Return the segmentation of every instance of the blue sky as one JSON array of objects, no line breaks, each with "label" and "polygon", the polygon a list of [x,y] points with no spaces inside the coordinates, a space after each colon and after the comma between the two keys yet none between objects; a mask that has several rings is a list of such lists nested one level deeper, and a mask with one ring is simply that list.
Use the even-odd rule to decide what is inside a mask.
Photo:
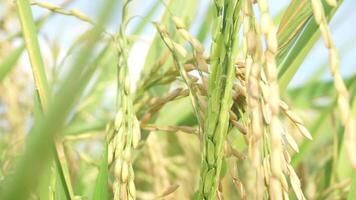
[{"label": "blue sky", "polygon": [[[350,76],[356,73],[356,30],[355,25],[356,15],[354,1],[346,0],[339,9],[330,24],[333,38],[340,53],[340,59],[341,73],[345,76]],[[40,33],[48,36],[51,39],[60,38],[60,44],[63,48],[67,48],[72,42],[75,37],[91,25],[85,24],[72,17],[57,15],[48,21]],[[322,65],[327,69],[328,59],[328,53],[320,39],[312,50],[292,81],[290,86],[296,86],[303,82],[316,70]],[[145,28],[143,41],[137,43],[133,48],[130,58],[129,63],[134,66],[139,66],[143,64],[143,59],[137,59],[137,57],[142,58],[148,49],[149,41],[154,33],[153,27]],[[100,0],[78,0],[69,7],[77,9],[89,16],[95,18],[100,4]],[[155,0],[133,0],[130,10],[132,15],[138,15],[142,16],[145,12]],[[280,12],[290,1],[280,0],[270,1],[270,10],[273,16]],[[120,20],[120,5],[118,5],[113,19],[108,28],[109,30],[114,31],[117,27]],[[35,18],[46,12],[44,9],[33,7]],[[323,78],[330,79],[330,73],[326,69]],[[58,4],[62,1],[54,0],[46,0],[54,4]],[[207,7],[207,1],[202,1],[201,8]],[[152,18],[153,21],[159,19],[159,13]],[[131,22],[136,23],[141,19],[137,18]],[[137,72],[140,67],[132,69]],[[194,25],[191,31],[194,33]],[[162,5],[160,11],[164,8]]]}]

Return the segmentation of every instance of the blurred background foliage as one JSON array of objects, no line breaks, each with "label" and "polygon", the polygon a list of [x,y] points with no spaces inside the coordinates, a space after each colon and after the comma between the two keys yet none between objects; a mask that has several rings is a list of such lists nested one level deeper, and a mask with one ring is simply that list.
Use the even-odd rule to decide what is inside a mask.
[{"label": "blurred background foliage", "polygon": [[[4,1],[0,3],[0,193],[11,199],[50,199],[102,199],[103,195],[112,198],[111,193],[105,194],[106,186],[112,191],[112,184],[105,181],[110,174],[101,169],[107,168],[105,157],[105,129],[116,113],[117,71],[115,54],[113,50],[111,36],[115,34],[121,22],[122,2],[70,0],[47,2],[61,7],[52,8],[41,5],[41,1],[30,1],[35,28],[32,33],[39,40],[39,47],[32,54],[39,54],[47,81],[48,93],[42,97],[35,89],[33,63],[28,60],[31,49],[25,47],[24,32],[21,28],[17,3],[26,1]],[[346,157],[343,141],[343,132],[336,107],[336,94],[328,71],[327,52],[319,40],[320,34],[311,17],[311,8],[298,12],[295,20],[290,20],[296,11],[287,7],[303,0],[285,1],[269,1],[275,23],[279,25],[278,40],[280,48],[277,59],[281,92],[283,98],[304,120],[313,137],[312,142],[293,134],[299,145],[299,152],[292,156],[292,163],[301,179],[303,191],[308,199],[356,199],[356,172],[351,167]],[[172,16],[177,15],[184,21],[190,33],[206,46],[205,54],[209,56],[213,11],[212,1],[186,0],[172,1],[154,0],[147,1],[131,0],[128,9],[129,19],[126,32],[128,40],[129,64],[133,86],[136,90],[135,99],[135,109],[140,119],[150,112],[155,98],[164,99],[168,92],[184,85],[182,81],[164,74],[172,67],[172,59],[168,50],[156,32],[151,22],[158,21],[167,26],[172,38],[183,44],[176,36]],[[143,142],[135,153],[134,168],[138,199],[191,199],[196,190],[199,177],[200,155],[199,137],[181,130],[166,132],[165,128],[183,126],[195,127],[197,123],[189,98],[184,96],[168,102],[158,111],[153,113],[154,128],[143,128]],[[340,2],[340,6],[336,8],[324,7],[330,19],[331,28],[341,59],[341,71],[351,95],[352,114],[356,116],[356,62],[354,58],[356,51],[356,30],[353,23],[356,18],[352,1]],[[246,169],[239,158],[233,156],[226,159],[226,167],[221,176],[224,199],[239,199],[235,176],[242,180]],[[233,128],[228,137],[233,147],[243,155],[246,151],[246,145],[240,132]],[[158,73],[149,74],[156,65],[160,67]],[[284,126],[293,126],[286,119]],[[42,111],[49,112],[44,118]],[[15,180],[7,180],[10,175]],[[44,103],[43,98],[49,99]],[[55,137],[56,145],[52,142]]]}]

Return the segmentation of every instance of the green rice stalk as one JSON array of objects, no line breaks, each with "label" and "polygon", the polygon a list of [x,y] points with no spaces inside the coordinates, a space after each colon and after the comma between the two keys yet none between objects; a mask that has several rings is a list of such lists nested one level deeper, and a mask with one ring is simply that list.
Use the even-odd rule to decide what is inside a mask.
[{"label": "green rice stalk", "polygon": [[233,65],[236,51],[236,42],[239,18],[240,1],[234,0],[215,0],[216,13],[215,24],[215,30],[213,34],[213,40],[211,56],[211,73],[208,81],[208,106],[205,121],[204,130],[203,149],[201,165],[201,174],[197,199],[216,199],[216,193],[219,181],[224,151],[223,151],[229,124],[229,111],[232,105],[232,92],[235,69]]}]

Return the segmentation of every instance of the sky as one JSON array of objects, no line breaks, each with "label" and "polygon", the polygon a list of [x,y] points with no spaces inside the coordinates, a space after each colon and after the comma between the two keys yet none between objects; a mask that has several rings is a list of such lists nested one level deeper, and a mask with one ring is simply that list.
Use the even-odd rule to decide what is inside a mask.
[{"label": "sky", "polygon": [[[330,24],[333,36],[336,46],[339,51],[341,62],[340,61],[341,72],[344,77],[356,74],[356,30],[355,26],[356,16],[354,1],[349,0],[345,0],[335,15]],[[69,47],[75,37],[82,33],[86,29],[91,26],[71,17],[59,15],[54,15],[45,25],[41,31],[41,35],[46,35],[50,40],[54,40],[60,37],[60,46],[65,49]],[[309,76],[321,66],[328,70],[328,52],[320,39],[313,48],[300,68],[290,84],[291,88],[299,85],[307,80]],[[139,70],[143,67],[144,58],[148,50],[150,41],[155,33],[153,27],[148,26],[143,33],[144,37],[133,46],[130,53],[129,62],[134,80],[138,79]],[[89,16],[95,18],[100,4],[100,0],[78,0],[69,7],[77,9]],[[130,14],[136,16],[143,16],[155,0],[133,0],[130,9]],[[270,0],[270,12],[274,17],[291,2],[284,0]],[[107,28],[109,31],[114,32],[118,27],[120,20],[120,4],[116,9],[115,15]],[[37,7],[33,7],[33,13],[36,18],[47,12],[46,10]],[[322,79],[330,79],[330,73],[326,69]],[[200,8],[202,9],[206,7],[209,1],[202,1]],[[153,21],[159,19],[161,12],[158,12],[152,19]],[[61,1],[55,0],[45,0],[48,2],[53,3],[58,5]],[[137,17],[129,23],[133,24],[138,22],[141,18]],[[198,12],[196,19],[198,20],[201,18],[202,12]],[[190,31],[194,34],[195,30],[196,21]],[[162,5],[158,11],[162,11],[165,7]]]}]

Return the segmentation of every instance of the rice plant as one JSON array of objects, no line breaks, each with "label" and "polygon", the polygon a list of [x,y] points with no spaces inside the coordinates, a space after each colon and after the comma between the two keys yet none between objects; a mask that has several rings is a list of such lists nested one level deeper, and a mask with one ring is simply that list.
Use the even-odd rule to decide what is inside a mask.
[{"label": "rice plant", "polygon": [[[353,48],[355,35],[349,34],[345,46],[340,45],[337,32],[342,24],[347,22],[347,8],[352,3],[341,0],[294,0],[281,4],[277,1],[257,0],[213,0],[209,1],[173,0],[132,0],[116,1],[112,0],[85,2],[78,0],[47,1],[42,0],[0,1],[0,167],[0,199],[8,200],[37,199],[113,199],[117,200],[192,199],[200,200],[245,199],[343,199],[352,200],[356,198],[356,101],[356,71],[347,55]],[[315,54],[316,48],[323,49]]]}]

